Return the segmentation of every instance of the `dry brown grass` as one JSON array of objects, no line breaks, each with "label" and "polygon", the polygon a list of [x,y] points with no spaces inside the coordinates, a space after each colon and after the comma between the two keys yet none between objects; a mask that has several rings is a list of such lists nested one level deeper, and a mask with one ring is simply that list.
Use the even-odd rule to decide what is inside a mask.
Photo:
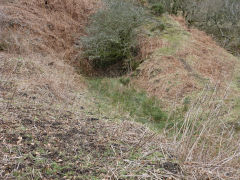
[{"label": "dry brown grass", "polygon": [[[71,97],[68,97],[70,90],[76,89],[80,90],[85,88],[83,81],[80,75],[75,74],[74,68],[61,61],[55,61],[50,57],[44,57],[40,55],[30,55],[26,57],[17,57],[9,54],[1,53],[1,58],[3,59],[1,62],[1,82],[11,83],[9,82],[14,81],[13,87],[16,87],[20,91],[33,92],[38,91],[39,98],[43,99],[46,97],[43,95],[47,95],[50,93],[45,93],[44,90],[48,91],[50,90],[56,101],[61,100],[70,101]],[[39,95],[42,94],[43,96]]]},{"label": "dry brown grass", "polygon": [[1,26],[4,26],[5,33],[1,37],[3,41],[8,44],[8,50],[12,52],[28,54],[32,52],[40,52],[44,54],[52,55],[66,59],[73,59],[77,53],[74,47],[76,39],[84,33],[83,28],[87,22],[87,18],[94,10],[99,5],[97,0],[61,0],[48,1],[46,5],[44,0],[40,1],[36,0],[20,0],[18,1],[1,3],[0,8],[0,15],[5,17],[1,22]]},{"label": "dry brown grass", "polygon": [[236,131],[234,126],[226,123],[226,118],[229,118],[229,114],[231,113],[232,107],[226,105],[225,101],[228,97],[228,89],[223,89],[218,85],[211,87],[207,85],[196,100],[192,104],[185,116],[183,122],[177,122],[173,128],[174,133],[172,141],[172,148],[174,152],[182,161],[185,172],[189,172],[191,175],[191,179],[238,179],[240,176],[240,134]]},{"label": "dry brown grass", "polygon": [[[148,40],[143,41],[142,55],[148,59],[139,66],[139,74],[136,79],[135,83],[142,88],[146,89],[150,94],[159,97],[168,106],[176,102],[180,104],[186,96],[191,96],[202,89],[207,81],[215,84],[220,82],[222,87],[226,87],[227,83],[233,79],[233,75],[235,72],[235,67],[239,65],[239,61],[225,50],[217,45],[212,38],[208,36],[203,32],[196,29],[188,29],[184,23],[183,19],[179,17],[174,17],[173,20],[178,20],[179,24],[175,25],[161,34],[164,36],[154,36]],[[177,36],[180,40],[176,40],[171,36],[171,32],[173,36]],[[161,49],[166,49],[168,52],[161,52]],[[164,35],[165,32],[167,36]],[[189,35],[185,34],[189,33]]]},{"label": "dry brown grass", "polygon": [[[239,88],[237,91],[233,82],[236,77],[239,73],[239,60],[217,45],[211,37],[196,29],[188,29],[182,17],[171,17],[180,24],[173,26],[177,29],[172,28],[158,36],[154,36],[148,40],[155,39],[149,44],[147,40],[143,41],[143,46],[142,53],[147,60],[140,65],[138,77],[134,79],[135,85],[142,87],[150,94],[159,97],[168,108],[169,112],[175,111],[176,109],[181,108],[186,97],[191,97],[192,102],[182,121],[178,118],[172,129],[165,129],[166,139],[168,138],[170,152],[175,155],[180,162],[182,168],[186,179],[239,179],[240,175],[240,140],[239,134],[234,124],[229,123],[236,104],[233,100],[239,98]],[[172,35],[180,34],[176,39],[170,35],[165,36],[164,33],[172,33],[169,31],[176,31]],[[184,113],[180,110],[177,110],[177,117]],[[186,38],[181,38],[182,34],[189,33]],[[158,51],[163,48],[169,51]],[[233,120],[238,122],[239,116]],[[180,44],[175,40],[180,38]]]},{"label": "dry brown grass", "polygon": [[[108,108],[109,112],[100,112],[96,105],[101,103],[86,94],[84,87],[79,86],[82,78],[75,74],[73,68],[59,61],[53,62],[51,58],[36,55],[23,58],[17,58],[8,54],[0,53],[0,61],[0,136],[0,177],[4,179],[17,178],[26,178],[57,179],[62,178],[89,179],[93,178],[110,179],[145,179],[149,178],[158,179],[236,179],[240,176],[239,167],[239,135],[234,132],[232,127],[225,123],[224,119],[228,114],[230,107],[227,110],[223,100],[227,98],[227,91],[222,90],[217,86],[213,89],[207,85],[197,100],[193,102],[182,123],[177,122],[172,129],[166,129],[164,134],[155,133],[142,125],[129,121],[129,116],[121,116],[126,121],[111,121],[110,119],[116,120],[116,110]],[[225,95],[219,98],[219,94]],[[168,135],[174,132],[174,136]],[[218,93],[219,89],[223,93]]]},{"label": "dry brown grass", "polygon": [[[57,58],[71,59],[78,53],[73,51],[74,39],[83,33],[83,27],[89,14],[93,12],[97,4],[96,0],[88,1],[84,0],[74,1],[51,1],[45,6],[44,1],[33,1],[22,0],[11,3],[6,0],[0,6],[0,40],[7,44],[8,53],[0,53],[0,178],[7,179],[20,178],[63,179],[89,179],[93,178],[110,179],[230,179],[239,179],[240,138],[233,126],[225,121],[233,106],[225,103],[228,94],[232,92],[231,87],[225,90],[228,86],[227,81],[231,80],[236,59],[214,43],[214,41],[203,33],[194,29],[184,29],[192,33],[190,40],[172,56],[154,56],[154,52],[161,47],[171,46],[168,42],[153,38],[142,40],[141,47],[142,57],[152,59],[141,65],[138,83],[150,93],[156,95],[170,104],[174,102],[179,103],[186,95],[202,91],[197,100],[193,102],[182,123],[176,123],[172,129],[165,129],[165,135],[160,135],[139,124],[127,121],[113,122],[108,119],[116,119],[115,115],[108,117],[104,116],[104,112],[99,112],[96,100],[86,94],[85,85],[80,76],[76,74],[73,68]],[[209,78],[209,86],[203,87],[199,79]],[[19,58],[15,53],[25,55]],[[128,120],[129,116],[121,118]],[[215,88],[212,84],[218,84]],[[174,136],[168,135],[174,132]]]},{"label": "dry brown grass", "polygon": [[[7,179],[12,179],[16,178],[25,179],[90,179],[94,178],[107,179],[157,178],[158,179],[170,177],[180,179],[183,175],[179,164],[174,162],[175,158],[171,157],[165,144],[165,140],[159,135],[140,125],[130,121],[114,122],[108,120],[115,117],[100,115],[97,109],[97,102],[91,97],[87,95],[83,87],[80,86],[81,77],[75,74],[73,68],[59,61],[53,62],[51,58],[36,55],[23,58],[17,58],[8,54],[0,53],[0,149],[0,178]],[[159,141],[164,143],[159,147]]]},{"label": "dry brown grass", "polygon": [[155,50],[162,47],[166,46],[166,43],[165,45],[161,38],[151,37],[142,37],[140,38],[139,39],[140,55],[139,55],[140,57],[138,58],[143,59],[148,59]]}]

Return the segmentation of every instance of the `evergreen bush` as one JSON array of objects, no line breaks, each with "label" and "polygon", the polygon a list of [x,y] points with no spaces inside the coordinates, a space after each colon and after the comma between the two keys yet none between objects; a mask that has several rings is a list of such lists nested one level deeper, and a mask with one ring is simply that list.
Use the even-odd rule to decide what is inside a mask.
[{"label": "evergreen bush", "polygon": [[101,68],[103,69],[119,62],[123,63],[122,64],[123,68],[127,68],[131,64],[134,58],[138,53],[137,41],[136,40],[139,31],[136,29],[141,25],[145,19],[145,14],[144,9],[133,2],[122,0],[105,0],[102,8],[95,13],[90,19],[89,25],[86,30],[87,36],[81,38],[81,43],[83,47],[85,57],[88,59],[95,68]]}]

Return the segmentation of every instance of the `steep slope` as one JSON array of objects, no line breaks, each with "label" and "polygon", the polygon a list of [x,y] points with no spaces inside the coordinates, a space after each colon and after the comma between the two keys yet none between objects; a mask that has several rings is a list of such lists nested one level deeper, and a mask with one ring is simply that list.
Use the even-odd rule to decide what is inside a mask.
[{"label": "steep slope", "polygon": [[203,32],[193,28],[186,27],[184,21],[181,17],[174,17],[164,16],[158,20],[165,25],[165,29],[163,31],[159,30],[158,23],[153,23],[146,26],[145,31],[148,36],[142,43],[142,55],[146,60],[142,63],[138,69],[136,78],[133,78],[135,84],[144,89],[152,95],[159,97],[167,107],[171,107],[174,104],[181,105],[186,98],[194,98],[203,88],[206,84],[210,84],[212,86],[218,85],[218,88],[224,91],[230,85],[229,91],[230,97],[234,99],[239,96],[240,89],[236,87],[240,85],[236,78],[239,77],[240,62],[238,58],[230,54],[225,50],[217,45],[212,38],[208,36]]},{"label": "steep slope", "polygon": [[75,44],[75,40],[83,34],[83,28],[87,21],[87,17],[91,14],[98,5],[98,1],[94,0],[87,1],[85,0],[56,0],[52,1],[48,0],[32,0],[4,1],[0,0],[0,28],[2,32],[0,38],[0,44],[4,44],[6,49],[10,51],[23,54],[23,53],[28,54],[34,52],[56,56],[59,58],[63,58],[69,60],[74,58],[78,52],[76,51]]}]

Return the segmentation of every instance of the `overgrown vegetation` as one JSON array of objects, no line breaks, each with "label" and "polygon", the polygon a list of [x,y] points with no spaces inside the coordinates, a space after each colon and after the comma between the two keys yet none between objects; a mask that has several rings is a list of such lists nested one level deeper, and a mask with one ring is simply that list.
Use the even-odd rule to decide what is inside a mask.
[{"label": "overgrown vegetation", "polygon": [[161,4],[163,3],[156,3],[151,6],[151,10],[153,14],[158,16],[162,15],[165,11],[165,9],[163,5]]},{"label": "overgrown vegetation", "polygon": [[166,10],[171,14],[175,14],[182,13],[189,25],[193,25],[208,33],[213,35],[219,42],[222,46],[231,51],[237,54],[240,54],[240,30],[239,32],[240,26],[240,1],[236,0],[149,0],[150,3],[153,4],[157,2],[162,4]]},{"label": "overgrown vegetation", "polygon": [[[129,78],[125,77],[118,78],[92,79],[89,83],[93,91],[89,93],[83,82],[83,77],[75,72],[74,69],[56,57],[57,53],[64,49],[73,48],[67,41],[73,41],[69,37],[79,31],[74,30],[82,24],[81,12],[91,12],[90,0],[74,1],[48,1],[48,6],[44,6],[44,1],[32,0],[21,0],[17,1],[3,1],[8,5],[3,8],[13,7],[8,11],[21,26],[23,31],[29,32],[28,37],[17,28],[9,34],[0,32],[0,48],[7,51],[0,54],[0,179],[195,179],[240,179],[240,145],[239,122],[240,96],[235,88],[231,98],[227,97],[228,91],[232,91],[231,84],[225,91],[225,86],[208,84],[197,97],[179,93],[178,97],[182,98],[183,107],[176,110],[177,104],[173,104],[173,112],[168,114],[170,118],[162,110],[160,101],[133,87]],[[227,53],[214,56],[218,52],[210,49],[218,48],[212,40],[209,44],[198,43],[207,40],[199,36],[195,44],[191,44],[187,37],[193,37],[193,33],[189,32],[172,18],[166,16],[155,19],[170,19],[169,23],[149,25],[149,46],[146,44],[146,52],[150,46],[153,57],[146,60],[151,66],[146,65],[144,70],[152,79],[143,78],[144,83],[149,89],[152,84],[146,85],[150,81],[157,84],[156,89],[164,87],[161,92],[169,93],[176,83],[186,84],[184,91],[194,88],[189,79],[180,77],[199,77],[191,63],[204,62],[200,65],[204,72],[209,71],[204,77],[211,79],[215,71],[222,71],[224,76],[232,72],[232,66],[238,67],[237,62],[228,68],[221,68],[230,64],[230,57]],[[120,33],[120,37],[116,35],[120,40],[102,44],[106,47],[113,48],[102,58],[111,57],[105,62],[86,52],[86,55],[95,67],[103,68],[119,62],[125,69],[133,67],[135,53],[137,52],[136,38],[138,34],[138,24],[130,31],[131,37],[124,31],[115,31]],[[35,39],[43,44],[49,44],[60,51],[52,51],[52,55],[43,47],[38,55],[32,51],[34,42],[30,39]],[[183,11],[181,6],[174,6],[174,3],[185,1],[170,0],[165,2],[169,4],[173,14]],[[152,9],[157,15],[161,15],[164,6],[159,5]],[[236,108],[237,119],[233,123],[230,120],[232,108]],[[174,97],[177,92],[173,92],[166,97],[168,101],[179,101]],[[216,73],[216,80],[223,84],[229,79],[220,79],[221,74]],[[178,54],[183,43],[188,50],[182,54]],[[148,125],[161,129],[161,133],[148,129]],[[116,0],[116,2],[128,3],[143,12],[140,8],[127,1]],[[197,49],[204,47],[203,51],[190,51],[190,45]],[[144,77],[143,70],[139,68],[138,78]],[[108,33],[98,33],[94,34],[108,38]],[[159,35],[164,42],[154,42]],[[125,56],[116,52],[120,49],[120,53],[130,50]],[[110,8],[106,2],[102,10]],[[237,75],[236,80],[238,89],[240,80]],[[59,17],[67,18],[59,23]],[[68,21],[72,22],[75,26],[68,26]],[[171,78],[159,74],[171,74]],[[221,62],[221,55],[227,62]],[[27,46],[22,43],[22,39],[26,41]],[[137,120],[142,123],[135,123],[132,119]],[[14,52],[20,52],[21,58]],[[182,68],[174,69],[179,64]],[[132,41],[128,44],[128,36]],[[122,57],[115,61],[114,57]],[[115,14],[117,9],[111,9]],[[183,70],[185,76],[180,76]],[[163,33],[158,32],[165,28]],[[181,86],[174,87],[180,90]],[[126,46],[121,46],[123,41]],[[26,57],[21,53],[26,52]],[[21,17],[19,22],[17,16]],[[92,38],[90,36],[82,39]],[[213,58],[206,57],[213,55]],[[179,28],[173,24],[178,24]],[[100,110],[104,106],[104,111]],[[76,15],[75,11],[80,13]]]},{"label": "overgrown vegetation", "polygon": [[137,29],[144,21],[145,17],[145,13],[143,8],[131,1],[105,0],[102,8],[97,11],[90,19],[89,25],[86,30],[88,36],[81,38],[81,42],[83,46],[84,54],[91,64],[96,68],[105,68],[116,63],[120,63],[123,69],[131,69],[134,65],[134,58],[138,53],[138,49],[136,39],[139,32]]},{"label": "overgrown vegetation", "polygon": [[142,91],[138,91],[129,85],[129,78],[115,78],[113,79],[96,79],[90,80],[89,84],[91,89],[96,92],[98,96],[105,98],[117,107],[118,106],[125,111],[129,112],[131,117],[135,117],[137,121],[144,123],[153,123],[156,127],[161,129],[165,127],[165,125],[167,118],[167,114],[162,111],[160,101],[153,97],[148,97],[146,93]]},{"label": "overgrown vegetation", "polygon": [[[182,122],[176,122],[175,126],[173,126],[174,133],[166,133],[169,134],[173,134],[172,142],[174,142],[173,148],[177,151],[176,154],[178,154],[184,162],[197,162],[198,165],[207,167],[209,168],[202,170],[207,173],[208,169],[212,169],[212,177],[218,177],[221,179],[231,179],[228,173],[224,174],[223,171],[234,172],[232,179],[238,179],[239,170],[226,170],[231,166],[236,165],[239,167],[240,154],[239,143],[239,133],[235,131],[233,126],[228,123],[225,118],[229,116],[229,111],[226,110],[227,108],[225,103],[227,90],[223,90],[217,87],[218,86],[212,87],[210,85],[206,85],[202,92],[199,95],[191,104]],[[204,176],[197,173],[194,175],[202,180]],[[193,173],[198,168],[193,166],[191,169]],[[221,93],[221,91],[225,91],[225,93]]]},{"label": "overgrown vegetation", "polygon": [[[235,131],[235,127],[228,123],[225,119],[225,117],[229,117],[229,113],[226,109],[225,99],[227,96],[217,86],[206,85],[206,86],[196,99],[191,102],[188,97],[184,101],[185,107],[178,112],[174,112],[174,121],[164,121],[163,125],[161,120],[154,124],[155,127],[160,124],[159,128],[164,132],[165,138],[169,138],[171,153],[176,154],[181,163],[184,164],[182,171],[192,174],[189,177],[199,177],[203,179],[207,173],[211,178],[220,177],[223,179],[227,179],[231,177],[236,178],[240,173],[238,169],[231,168],[234,166],[235,168],[239,167],[239,143],[239,133]],[[97,98],[108,98],[113,104],[114,109],[107,104],[108,111],[115,111],[119,112],[119,106],[125,111],[129,111],[131,116],[147,118],[151,116],[155,105],[148,103],[147,108],[143,104],[149,100],[145,95],[138,92],[130,88],[129,80],[126,78],[113,79],[115,80],[103,79],[92,80],[90,84],[94,91],[98,91]],[[144,121],[150,126],[151,121]],[[191,165],[192,161],[197,164],[197,166]],[[211,169],[211,174],[208,174],[209,169]],[[144,113],[149,110],[149,114]],[[146,111],[141,111],[142,109],[146,109]],[[201,167],[201,172],[199,171],[199,167]],[[182,111],[185,111],[184,116]]]},{"label": "overgrown vegetation", "polygon": [[162,6],[164,10],[170,13],[171,14],[178,14],[176,13],[180,10],[183,10],[184,6],[187,4],[184,4],[188,1],[191,2],[188,0],[148,0],[149,3],[155,5],[157,4]]}]

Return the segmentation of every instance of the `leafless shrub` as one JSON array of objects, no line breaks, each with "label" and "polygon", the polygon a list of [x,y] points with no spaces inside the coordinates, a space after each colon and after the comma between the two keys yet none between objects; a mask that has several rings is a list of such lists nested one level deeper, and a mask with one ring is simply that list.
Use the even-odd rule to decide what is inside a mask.
[{"label": "leafless shrub", "polygon": [[180,11],[186,19],[189,25],[193,25],[205,31],[209,34],[212,34],[219,42],[222,46],[231,51],[237,54],[240,54],[240,20],[239,22],[240,16],[240,1],[236,0],[149,0],[150,3],[157,2],[162,3],[165,8],[170,14],[173,14],[177,15]]},{"label": "leafless shrub", "polygon": [[240,2],[236,0],[204,0],[196,2],[194,7],[190,6],[186,9],[188,13],[186,17],[189,23],[196,26],[210,34],[213,34],[221,44],[224,47],[238,54],[239,54],[240,50],[240,39],[239,37],[240,33],[239,29],[240,23],[239,18],[240,20]]}]

